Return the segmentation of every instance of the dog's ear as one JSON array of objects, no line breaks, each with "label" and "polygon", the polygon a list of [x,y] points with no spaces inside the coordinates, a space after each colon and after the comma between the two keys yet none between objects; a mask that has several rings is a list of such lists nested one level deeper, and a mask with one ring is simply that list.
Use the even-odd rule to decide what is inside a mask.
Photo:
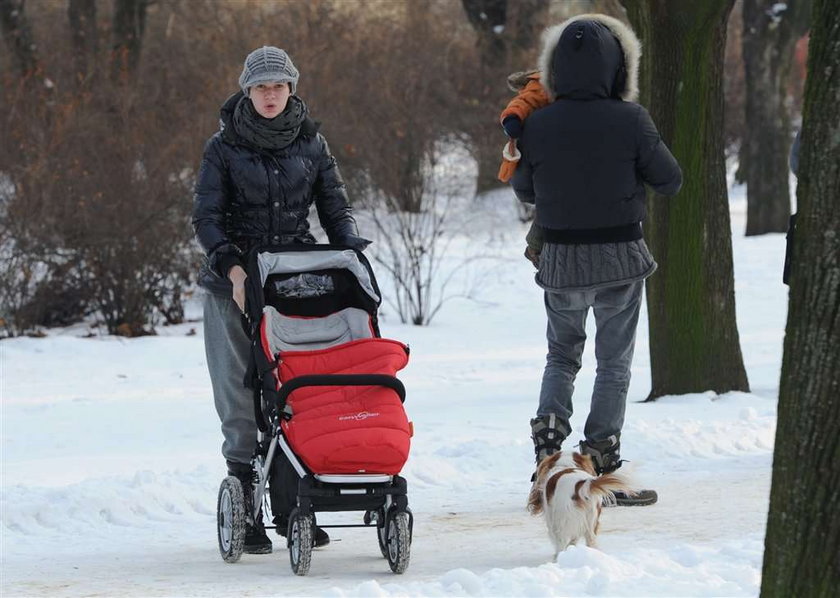
[{"label": "dog's ear", "polygon": [[531,515],[538,515],[543,512],[542,494],[539,482],[540,478],[538,477],[536,482],[532,486],[529,496],[527,505],[527,509]]},{"label": "dog's ear", "polygon": [[581,454],[575,451],[572,456],[573,456],[573,460],[576,466],[586,472],[593,476],[597,475],[591,455]]}]

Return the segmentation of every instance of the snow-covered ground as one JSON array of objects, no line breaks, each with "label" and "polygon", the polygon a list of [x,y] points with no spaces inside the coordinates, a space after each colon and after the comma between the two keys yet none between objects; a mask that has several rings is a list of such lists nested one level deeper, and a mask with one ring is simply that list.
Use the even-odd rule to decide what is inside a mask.
[{"label": "snow-covered ground", "polygon": [[[333,544],[315,552],[309,577],[293,576],[285,548],[278,538],[273,556],[245,556],[235,565],[222,563],[216,547],[215,500],[225,466],[219,454],[220,431],[212,403],[199,321],[160,330],[160,336],[129,340],[105,336],[82,338],[85,328],[53,330],[43,339],[21,338],[0,342],[2,386],[2,557],[2,596],[324,595],[351,596],[756,596],[759,589],[787,296],[781,281],[784,235],[743,238],[745,207],[742,190],[734,189],[732,205],[737,311],[741,343],[753,392],[665,397],[654,404],[640,403],[649,390],[647,319],[642,313],[622,451],[638,484],[659,490],[660,503],[647,508],[613,508],[603,512],[600,550],[573,546],[554,561],[542,520],[524,511],[533,461],[528,422],[535,409],[545,352],[543,300],[522,253],[525,227],[514,220],[511,195],[506,191],[485,196],[477,233],[461,244],[483,243],[495,258],[480,261],[482,283],[474,300],[452,299],[427,329],[404,325],[385,307],[382,334],[411,344],[413,359],[401,376],[408,390],[407,409],[416,429],[411,457],[404,471],[416,520],[410,568],[402,577],[391,574],[370,529],[331,530]],[[592,343],[587,346],[575,396],[574,443],[580,440],[595,368]],[[356,514],[330,514],[319,521],[358,523]]]}]

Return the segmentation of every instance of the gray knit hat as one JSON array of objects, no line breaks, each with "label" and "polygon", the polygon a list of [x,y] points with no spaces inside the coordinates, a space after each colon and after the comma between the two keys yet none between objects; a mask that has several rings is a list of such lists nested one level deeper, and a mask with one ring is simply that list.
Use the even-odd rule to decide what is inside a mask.
[{"label": "gray knit hat", "polygon": [[239,79],[239,85],[247,96],[249,88],[261,83],[272,82],[289,82],[291,94],[295,94],[299,73],[288,54],[284,50],[271,46],[264,46],[250,53],[245,60],[244,67]]}]

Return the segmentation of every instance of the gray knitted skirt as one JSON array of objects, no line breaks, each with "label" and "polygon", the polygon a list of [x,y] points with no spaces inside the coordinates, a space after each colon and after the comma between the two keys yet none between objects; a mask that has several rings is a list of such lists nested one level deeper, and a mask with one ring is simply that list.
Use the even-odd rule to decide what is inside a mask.
[{"label": "gray knitted skirt", "polygon": [[575,245],[546,242],[540,254],[539,269],[535,277],[537,284],[548,292],[582,291],[626,284],[647,278],[656,270],[657,265],[643,239],[633,241],[597,244],[581,244]]}]

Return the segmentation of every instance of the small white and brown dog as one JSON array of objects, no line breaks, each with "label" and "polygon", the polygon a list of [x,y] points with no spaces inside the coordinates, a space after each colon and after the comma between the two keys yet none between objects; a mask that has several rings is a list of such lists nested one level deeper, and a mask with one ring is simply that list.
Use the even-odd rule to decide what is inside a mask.
[{"label": "small white and brown dog", "polygon": [[534,483],[529,496],[528,509],[533,516],[544,512],[549,536],[555,548],[555,559],[559,552],[583,538],[589,547],[595,547],[603,501],[612,497],[612,491],[623,491],[633,494],[626,477],[613,473],[597,476],[590,456],[568,451],[562,451],[544,458],[538,466]]}]

